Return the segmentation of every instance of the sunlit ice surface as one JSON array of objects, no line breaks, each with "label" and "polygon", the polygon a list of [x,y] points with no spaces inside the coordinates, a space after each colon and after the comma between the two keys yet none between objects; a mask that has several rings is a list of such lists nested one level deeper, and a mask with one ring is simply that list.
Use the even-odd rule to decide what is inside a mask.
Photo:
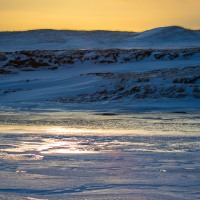
[{"label": "sunlit ice surface", "polygon": [[200,180],[200,113],[143,113],[129,114],[78,112],[1,112],[0,117],[0,180],[0,199],[200,199],[200,194],[199,190]]}]

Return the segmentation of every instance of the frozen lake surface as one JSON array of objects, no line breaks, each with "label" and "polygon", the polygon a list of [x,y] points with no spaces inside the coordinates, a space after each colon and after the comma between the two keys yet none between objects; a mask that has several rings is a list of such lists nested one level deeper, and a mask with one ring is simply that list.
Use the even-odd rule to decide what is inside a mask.
[{"label": "frozen lake surface", "polygon": [[5,112],[1,111],[0,118],[0,199],[9,199],[14,200],[24,199],[28,200],[43,199],[127,199],[152,200],[156,199],[169,200],[189,200],[200,199],[200,113],[158,113],[119,113],[81,112],[33,112],[15,111]]}]

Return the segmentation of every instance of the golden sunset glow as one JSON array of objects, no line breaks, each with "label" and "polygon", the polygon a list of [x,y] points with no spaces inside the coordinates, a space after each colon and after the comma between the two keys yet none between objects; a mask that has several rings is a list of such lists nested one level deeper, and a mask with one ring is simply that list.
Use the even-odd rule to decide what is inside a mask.
[{"label": "golden sunset glow", "polygon": [[200,24],[200,14],[199,10],[200,6],[200,0],[0,0],[0,31],[15,30],[46,29],[62,29],[85,30],[116,30],[137,31],[141,31],[161,26],[166,26],[177,25],[199,30]]}]

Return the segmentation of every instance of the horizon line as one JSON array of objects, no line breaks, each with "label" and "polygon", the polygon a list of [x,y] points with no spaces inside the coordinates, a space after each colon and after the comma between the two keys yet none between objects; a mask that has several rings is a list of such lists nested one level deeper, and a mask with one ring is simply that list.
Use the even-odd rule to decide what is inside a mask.
[{"label": "horizon line", "polygon": [[200,31],[200,28],[196,29],[184,27],[185,26],[176,25],[173,25],[169,26],[160,26],[148,29],[146,29],[142,31],[133,31],[129,30],[131,31],[125,30],[117,30],[101,29],[90,29],[86,30],[82,29],[65,29],[43,28],[30,29],[18,30],[0,30],[0,32],[21,32],[38,31],[50,30],[55,31],[76,31],[89,32],[93,32],[97,31],[96,32],[100,31],[111,32],[120,32],[135,33],[139,33],[147,31],[152,30],[159,28],[168,28],[172,27],[181,28],[187,30],[196,31]]}]

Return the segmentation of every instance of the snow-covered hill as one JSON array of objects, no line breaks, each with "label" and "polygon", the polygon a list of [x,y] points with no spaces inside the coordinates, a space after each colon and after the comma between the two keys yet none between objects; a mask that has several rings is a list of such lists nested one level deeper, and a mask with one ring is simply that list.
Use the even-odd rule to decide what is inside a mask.
[{"label": "snow-covered hill", "polygon": [[119,109],[119,108],[131,110],[154,110],[158,109],[177,110],[200,110],[199,100],[200,96],[200,48],[189,48],[187,49],[158,50],[148,49],[132,49],[80,50],[50,51],[52,50],[36,51],[22,51],[0,54],[0,109],[15,108],[24,108],[28,109],[35,108],[56,108],[60,107],[78,109],[106,109]]},{"label": "snow-covered hill", "polygon": [[142,32],[134,33],[136,32],[128,32],[106,31],[78,31],[56,30],[38,30],[19,32],[0,32],[0,51],[8,51],[31,50],[50,50],[83,49],[96,49],[119,48],[156,48],[160,49],[169,48],[179,48],[200,47],[200,30],[190,30],[175,26],[171,26],[167,27],[158,28]]}]

